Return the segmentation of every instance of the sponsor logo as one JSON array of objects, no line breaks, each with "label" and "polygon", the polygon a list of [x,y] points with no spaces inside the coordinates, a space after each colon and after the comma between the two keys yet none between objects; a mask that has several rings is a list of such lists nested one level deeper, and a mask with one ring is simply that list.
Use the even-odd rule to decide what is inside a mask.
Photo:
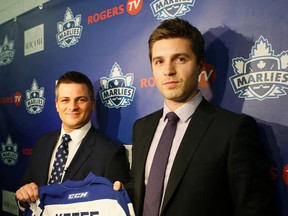
[{"label": "sponsor logo", "polygon": [[128,0],[127,4],[126,5],[126,9],[128,13],[128,14],[132,15],[136,15],[137,14],[141,11],[143,5],[143,1],[145,0]]},{"label": "sponsor logo", "polygon": [[72,199],[85,198],[88,196],[88,192],[84,192],[80,193],[70,194],[68,196],[68,199]]},{"label": "sponsor logo", "polygon": [[21,92],[17,91],[14,96],[14,102],[16,106],[19,106],[21,104],[22,100],[22,96]]},{"label": "sponsor logo", "polygon": [[[98,22],[118,16],[119,16],[125,13],[125,6],[124,4],[120,4],[120,5],[98,12],[97,12],[92,15],[88,16],[87,21],[88,24],[98,23]],[[130,15],[134,15],[138,14],[141,10],[143,5],[144,0],[128,0],[126,6],[127,13]]]},{"label": "sponsor logo", "polygon": [[88,24],[96,23],[100,21],[105,21],[103,20],[109,19],[113,17],[121,15],[125,12],[124,8],[124,4],[121,4],[121,5],[101,11],[102,12],[98,12],[90,16],[88,16]]},{"label": "sponsor logo", "polygon": [[288,164],[284,164],[284,167],[283,168],[277,167],[270,167],[270,169],[269,169],[272,180],[279,180],[279,179],[283,180],[286,185],[288,186]]},{"label": "sponsor logo", "polygon": [[58,45],[62,48],[67,48],[74,45],[79,42],[79,40],[81,37],[83,27],[79,24],[81,24],[81,14],[78,14],[75,18],[70,8],[68,7],[65,13],[63,22],[58,22],[57,24],[57,28],[58,34],[57,32],[56,38]]},{"label": "sponsor logo", "polygon": [[115,108],[126,107],[130,105],[130,101],[133,101],[134,96],[136,89],[136,88],[132,86],[134,78],[134,74],[130,73],[129,73],[125,76],[123,76],[122,70],[116,61],[112,67],[111,72],[109,78],[105,77],[100,78],[101,89],[99,93],[101,99],[103,104],[107,107],[110,108]]},{"label": "sponsor logo", "polygon": [[22,148],[21,150],[21,154],[25,156],[30,156],[32,153],[32,148]]},{"label": "sponsor logo", "polygon": [[16,165],[17,161],[18,161],[18,157],[19,155],[17,151],[18,147],[17,144],[12,142],[12,139],[10,135],[8,135],[6,142],[7,143],[1,143],[2,148],[1,155],[2,162],[6,165],[11,166]]},{"label": "sponsor logo", "polygon": [[21,104],[22,100],[22,96],[21,92],[17,91],[14,95],[14,98],[13,96],[1,97],[0,100],[0,105],[3,104],[12,104],[14,102],[15,105],[18,106]]},{"label": "sponsor logo", "polygon": [[11,213],[13,215],[17,215],[19,214],[18,210],[19,211],[17,203],[15,197],[15,192],[8,191],[6,190],[2,190],[2,210],[6,212]]},{"label": "sponsor logo", "polygon": [[155,17],[159,20],[164,20],[177,17],[178,16],[182,16],[189,12],[190,11],[190,7],[193,7],[195,3],[196,0],[154,0],[150,5],[152,11],[154,16]]},{"label": "sponsor logo", "polygon": [[214,81],[216,77],[216,71],[213,65],[206,63],[205,63],[203,67],[203,69],[198,78],[198,83],[199,87],[207,88],[208,87],[212,86],[212,84]]},{"label": "sponsor logo", "polygon": [[274,99],[287,94],[284,90],[288,88],[288,50],[284,51],[280,55],[275,55],[271,44],[261,35],[252,48],[248,59],[244,59],[243,57],[237,57],[232,60],[232,66],[234,70],[235,75],[230,77],[230,81],[233,88],[235,94],[239,94],[238,98],[245,98],[245,100],[257,100],[261,101],[267,99]]},{"label": "sponsor logo", "polygon": [[45,50],[44,49],[44,24],[41,24],[24,32],[24,56],[25,56]]},{"label": "sponsor logo", "polygon": [[44,108],[45,103],[44,92],[44,87],[39,88],[38,85],[37,81],[34,79],[31,86],[31,90],[26,90],[26,98],[25,102],[26,110],[27,110],[29,114],[37,114],[41,112]]},{"label": "sponsor logo", "polygon": [[4,39],[3,45],[1,46],[0,44],[0,66],[8,65],[8,64],[12,63],[12,62],[14,58],[15,53],[14,46],[14,41],[10,41],[8,40],[8,36],[6,35]]}]

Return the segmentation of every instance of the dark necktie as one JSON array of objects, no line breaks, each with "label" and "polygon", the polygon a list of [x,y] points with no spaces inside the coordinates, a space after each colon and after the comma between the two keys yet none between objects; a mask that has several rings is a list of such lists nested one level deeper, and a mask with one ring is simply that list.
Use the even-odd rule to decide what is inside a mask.
[{"label": "dark necktie", "polygon": [[177,125],[179,118],[174,112],[170,112],[165,116],[168,118],[168,122],[165,127],[163,131],[156,150],[151,167],[147,184],[143,210],[143,216],[158,216],[159,214],[160,208],[163,192],[164,179],[168,160]]},{"label": "dark necktie", "polygon": [[49,181],[49,184],[60,183],[61,183],[61,181],[65,165],[67,160],[68,154],[68,144],[71,140],[71,138],[68,134],[64,134],[62,137],[62,142],[58,148],[55,157],[53,167]]}]

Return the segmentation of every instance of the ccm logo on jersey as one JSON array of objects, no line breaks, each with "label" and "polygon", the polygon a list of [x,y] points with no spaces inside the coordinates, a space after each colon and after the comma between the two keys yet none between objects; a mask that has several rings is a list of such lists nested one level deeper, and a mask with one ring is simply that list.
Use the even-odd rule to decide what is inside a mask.
[{"label": "ccm logo on jersey", "polygon": [[88,192],[84,192],[80,193],[70,194],[68,196],[68,199],[71,199],[84,198],[88,196]]}]

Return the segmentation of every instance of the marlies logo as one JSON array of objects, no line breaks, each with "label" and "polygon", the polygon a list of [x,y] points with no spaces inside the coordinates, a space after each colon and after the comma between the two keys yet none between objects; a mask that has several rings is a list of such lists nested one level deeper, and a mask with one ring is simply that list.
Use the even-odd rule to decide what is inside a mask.
[{"label": "marlies logo", "polygon": [[11,166],[16,164],[18,160],[18,155],[17,148],[18,148],[17,144],[12,142],[12,140],[10,134],[7,138],[6,143],[1,143],[2,148],[1,155],[2,162],[6,165],[7,165]]},{"label": "marlies logo", "polygon": [[190,11],[190,7],[194,6],[196,0],[154,0],[150,5],[152,11],[155,18],[156,17],[160,20],[164,20],[177,17],[178,16],[182,16],[189,12]]},{"label": "marlies logo", "polygon": [[110,108],[115,108],[126,107],[130,105],[130,101],[133,101],[134,96],[136,89],[136,88],[132,86],[134,78],[134,75],[131,73],[129,73],[125,76],[124,77],[121,69],[119,65],[115,62],[111,70],[111,72],[109,78],[104,77],[100,78],[100,82],[102,90],[101,89],[99,93],[103,104],[107,107]]},{"label": "marlies logo", "polygon": [[43,109],[45,104],[44,91],[44,87],[39,88],[36,80],[34,79],[32,83],[31,90],[26,90],[26,98],[25,102],[26,110],[27,110],[29,114],[38,114],[38,113],[42,112]]},{"label": "marlies logo", "polygon": [[8,41],[8,36],[6,35],[4,39],[4,42],[2,47],[0,44],[0,66],[3,66],[12,63],[12,62],[14,58],[15,53],[14,46],[14,41]]},{"label": "marlies logo", "polygon": [[57,25],[57,29],[58,33],[56,36],[57,41],[59,46],[62,48],[70,47],[70,46],[74,45],[79,42],[79,40],[81,37],[83,27],[79,24],[81,24],[81,15],[79,14],[74,18],[73,14],[70,8],[67,8],[64,18],[64,22],[58,22]]},{"label": "marlies logo", "polygon": [[256,99],[261,101],[265,99],[279,98],[287,93],[283,90],[288,88],[288,52],[287,50],[278,55],[274,55],[274,51],[270,43],[261,35],[251,50],[250,58],[246,59],[239,57],[232,59],[232,66],[234,70],[235,74],[230,79],[231,84],[235,93],[240,93],[238,98],[244,98],[248,100]]}]

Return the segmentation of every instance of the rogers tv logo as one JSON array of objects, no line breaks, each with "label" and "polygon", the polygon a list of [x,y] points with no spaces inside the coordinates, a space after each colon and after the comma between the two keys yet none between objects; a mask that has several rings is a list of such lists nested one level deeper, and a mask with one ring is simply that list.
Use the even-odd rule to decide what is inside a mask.
[{"label": "rogers tv logo", "polygon": [[139,13],[141,11],[143,4],[143,0],[128,0],[126,7],[127,12],[131,15],[135,15]]},{"label": "rogers tv logo", "polygon": [[13,104],[13,103],[17,106],[19,106],[21,104],[22,100],[22,95],[20,91],[17,91],[14,95],[14,96],[1,97],[0,100],[0,105],[3,104]]},{"label": "rogers tv logo", "polygon": [[[88,16],[87,20],[88,24],[91,24],[106,20],[114,17],[119,16],[125,13],[125,6],[124,4],[120,4],[120,5],[101,11],[97,12],[92,15]],[[145,0],[128,0],[126,4],[126,9],[128,14],[132,15],[136,15],[137,14],[141,11],[143,5],[143,1]]]}]

